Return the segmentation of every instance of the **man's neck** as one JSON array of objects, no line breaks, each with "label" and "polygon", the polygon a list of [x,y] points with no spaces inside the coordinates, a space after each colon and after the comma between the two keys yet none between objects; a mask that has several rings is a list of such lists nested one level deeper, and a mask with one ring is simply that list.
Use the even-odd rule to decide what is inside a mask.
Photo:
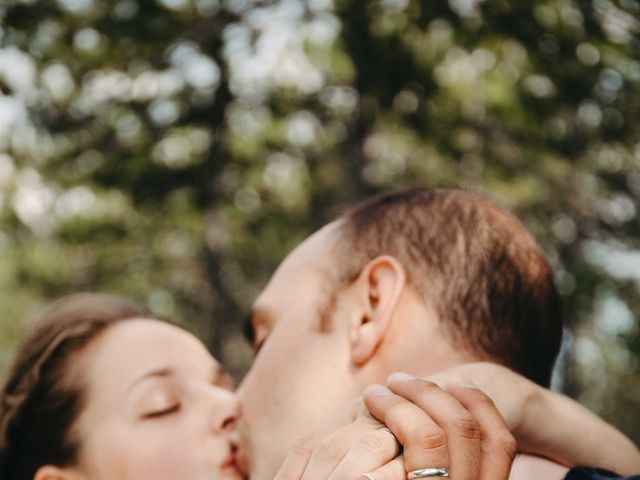
[{"label": "man's neck", "polygon": [[406,303],[398,317],[394,319],[393,325],[385,339],[380,345],[374,357],[362,370],[362,387],[372,383],[384,383],[388,375],[397,372],[403,372],[422,377],[460,364],[482,360],[467,352],[452,345],[438,318],[424,307],[420,302]]}]

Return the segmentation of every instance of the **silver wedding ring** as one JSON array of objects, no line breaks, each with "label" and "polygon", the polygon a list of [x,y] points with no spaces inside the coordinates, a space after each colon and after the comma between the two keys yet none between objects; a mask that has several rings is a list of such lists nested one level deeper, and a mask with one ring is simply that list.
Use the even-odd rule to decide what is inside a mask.
[{"label": "silver wedding ring", "polygon": [[438,468],[428,468],[420,469],[408,472],[407,476],[407,480],[413,480],[425,478],[430,477],[449,477],[449,469],[446,467],[442,467]]}]

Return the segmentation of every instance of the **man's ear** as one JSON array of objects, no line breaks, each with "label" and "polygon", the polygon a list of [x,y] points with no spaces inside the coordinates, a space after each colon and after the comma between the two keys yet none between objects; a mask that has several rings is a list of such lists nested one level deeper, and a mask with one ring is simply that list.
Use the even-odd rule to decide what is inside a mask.
[{"label": "man's ear", "polygon": [[377,257],[369,262],[360,273],[354,285],[357,290],[360,303],[363,307],[351,327],[352,355],[352,362],[359,366],[364,365],[373,355],[387,332],[398,305],[406,284],[406,276],[404,267],[397,259],[391,256],[386,255]]},{"label": "man's ear", "polygon": [[82,477],[72,469],[68,468],[64,468],[52,465],[44,465],[37,470],[32,480],[80,480],[84,477]]}]

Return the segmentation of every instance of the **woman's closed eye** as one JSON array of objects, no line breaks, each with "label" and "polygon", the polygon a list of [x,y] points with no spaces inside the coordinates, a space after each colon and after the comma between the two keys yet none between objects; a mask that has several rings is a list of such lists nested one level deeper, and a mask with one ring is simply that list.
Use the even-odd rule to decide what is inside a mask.
[{"label": "woman's closed eye", "polygon": [[179,411],[181,406],[178,402],[175,404],[170,406],[163,409],[151,411],[143,414],[142,417],[144,419],[149,419],[163,417]]},{"label": "woman's closed eye", "polygon": [[158,418],[170,415],[179,411],[181,407],[181,402],[178,394],[175,392],[164,390],[157,390],[149,394],[143,401],[139,410],[141,419],[149,419]]}]

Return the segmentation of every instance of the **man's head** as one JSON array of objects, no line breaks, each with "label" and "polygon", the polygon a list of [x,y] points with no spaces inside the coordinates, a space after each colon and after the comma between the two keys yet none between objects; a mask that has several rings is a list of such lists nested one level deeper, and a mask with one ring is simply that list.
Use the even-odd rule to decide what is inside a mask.
[{"label": "man's head", "polygon": [[513,216],[479,196],[460,191],[422,189],[377,197],[361,204],[302,243],[282,263],[254,305],[252,320],[255,333],[254,344],[262,349],[239,391],[244,403],[245,431],[252,476],[259,479],[272,475],[292,441],[316,427],[337,408],[361,391],[367,383],[383,381],[389,372],[399,370],[422,375],[468,360],[490,360],[506,365],[541,384],[547,384],[561,337],[560,305],[550,268],[532,237]]}]

